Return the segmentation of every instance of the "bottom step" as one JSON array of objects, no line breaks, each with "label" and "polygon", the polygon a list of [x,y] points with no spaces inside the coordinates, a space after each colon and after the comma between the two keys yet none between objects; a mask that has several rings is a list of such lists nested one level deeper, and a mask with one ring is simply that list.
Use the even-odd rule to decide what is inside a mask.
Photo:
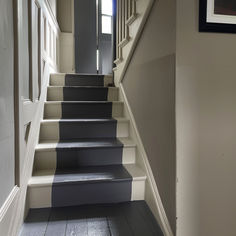
[{"label": "bottom step", "polygon": [[111,166],[89,167],[85,167],[77,169],[61,170],[50,170],[37,171],[29,181],[28,193],[29,208],[61,207],[68,206],[92,204],[107,203],[113,203],[124,202],[132,200],[144,200],[145,184],[146,177],[142,170],[133,164],[128,165],[117,165]]},{"label": "bottom step", "polygon": [[136,201],[138,202],[120,203],[122,204],[99,205],[76,207],[55,208],[31,209],[22,228],[19,236],[62,236],[70,236],[74,235],[79,236],[129,236],[164,236],[158,224],[145,201]]}]

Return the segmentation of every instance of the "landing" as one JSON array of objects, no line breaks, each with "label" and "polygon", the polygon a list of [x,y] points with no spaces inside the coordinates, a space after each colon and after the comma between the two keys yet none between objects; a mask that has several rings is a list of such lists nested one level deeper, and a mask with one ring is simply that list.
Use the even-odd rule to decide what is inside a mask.
[{"label": "landing", "polygon": [[163,236],[163,235],[155,219],[145,201],[137,201],[135,202],[131,202],[118,204],[100,205],[73,207],[35,209],[30,210],[29,214],[21,230],[20,236],[119,236]]}]

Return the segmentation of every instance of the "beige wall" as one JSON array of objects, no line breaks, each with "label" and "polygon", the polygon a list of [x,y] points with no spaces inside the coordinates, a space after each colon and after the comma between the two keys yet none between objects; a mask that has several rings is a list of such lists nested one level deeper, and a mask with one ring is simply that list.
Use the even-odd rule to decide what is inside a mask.
[{"label": "beige wall", "polygon": [[72,0],[57,0],[58,7],[57,10],[57,17],[60,28],[62,32],[72,33]]},{"label": "beige wall", "polygon": [[177,99],[177,137],[178,195],[178,208],[177,215],[179,220],[177,227],[179,236],[227,236],[236,236],[235,222],[236,216],[236,190],[235,186],[236,172],[236,108],[235,104],[236,98],[236,81],[235,77],[236,57],[236,35],[232,34],[198,33],[198,0],[183,0],[177,2]]},{"label": "beige wall", "polygon": [[175,158],[175,66],[175,0],[161,0],[155,2],[150,16],[127,71],[123,81],[123,86],[145,148],[163,203],[173,231],[175,231]]}]

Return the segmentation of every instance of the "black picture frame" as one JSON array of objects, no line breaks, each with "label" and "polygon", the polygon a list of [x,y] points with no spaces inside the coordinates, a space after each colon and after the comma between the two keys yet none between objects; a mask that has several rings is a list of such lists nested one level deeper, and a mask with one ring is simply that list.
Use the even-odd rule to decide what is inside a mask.
[{"label": "black picture frame", "polygon": [[[207,0],[199,0],[199,32],[207,32],[226,33],[236,33],[236,24],[215,23],[211,23],[207,22]],[[211,0],[213,1],[215,0]]]}]

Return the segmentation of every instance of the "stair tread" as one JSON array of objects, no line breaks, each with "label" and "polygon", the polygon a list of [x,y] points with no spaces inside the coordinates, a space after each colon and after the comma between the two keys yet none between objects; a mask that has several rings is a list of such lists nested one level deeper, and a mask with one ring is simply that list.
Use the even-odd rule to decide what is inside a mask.
[{"label": "stair tread", "polygon": [[65,103],[69,104],[71,103],[86,104],[90,104],[88,103],[95,104],[93,103],[98,104],[100,104],[98,103],[103,104],[111,103],[118,104],[123,104],[123,102],[119,101],[45,101],[45,104],[60,104],[62,103],[67,104]]},{"label": "stair tread", "polygon": [[64,85],[66,86],[57,85],[53,86],[55,85],[51,85],[47,87],[50,89],[57,88],[70,88],[74,89],[73,88],[77,89],[77,88],[81,89],[79,88],[84,89],[97,89],[102,90],[100,89],[105,90],[108,89],[106,88],[117,90],[119,89],[116,87],[109,87],[93,86],[76,86]]},{"label": "stair tread", "polygon": [[83,182],[90,183],[108,181],[129,181],[133,179],[134,181],[141,180],[145,180],[146,176],[144,172],[135,164],[129,164],[125,165],[102,166],[88,167],[83,167],[76,169],[58,170],[55,174],[55,170],[40,170],[33,173],[33,175],[29,181],[28,186],[33,187],[48,186],[52,184],[57,184],[80,183],[85,183]]},{"label": "stair tread", "polygon": [[103,147],[116,147],[121,145],[120,141],[123,143],[124,147],[134,147],[136,146],[133,141],[129,138],[118,138],[120,139],[114,138],[106,139],[100,138],[94,139],[90,138],[88,139],[79,139],[58,141],[59,140],[42,140],[36,147],[36,151],[44,151],[53,149],[58,148],[84,148]]},{"label": "stair tread", "polygon": [[130,121],[126,118],[122,117],[113,117],[115,118],[110,118],[106,119],[102,118],[96,119],[87,119],[89,118],[83,119],[73,119],[75,118],[69,119],[64,119],[66,118],[60,119],[44,119],[40,122],[42,123],[46,123],[61,122],[92,122],[90,123],[95,122],[116,122],[114,121],[122,122],[126,122]]}]

